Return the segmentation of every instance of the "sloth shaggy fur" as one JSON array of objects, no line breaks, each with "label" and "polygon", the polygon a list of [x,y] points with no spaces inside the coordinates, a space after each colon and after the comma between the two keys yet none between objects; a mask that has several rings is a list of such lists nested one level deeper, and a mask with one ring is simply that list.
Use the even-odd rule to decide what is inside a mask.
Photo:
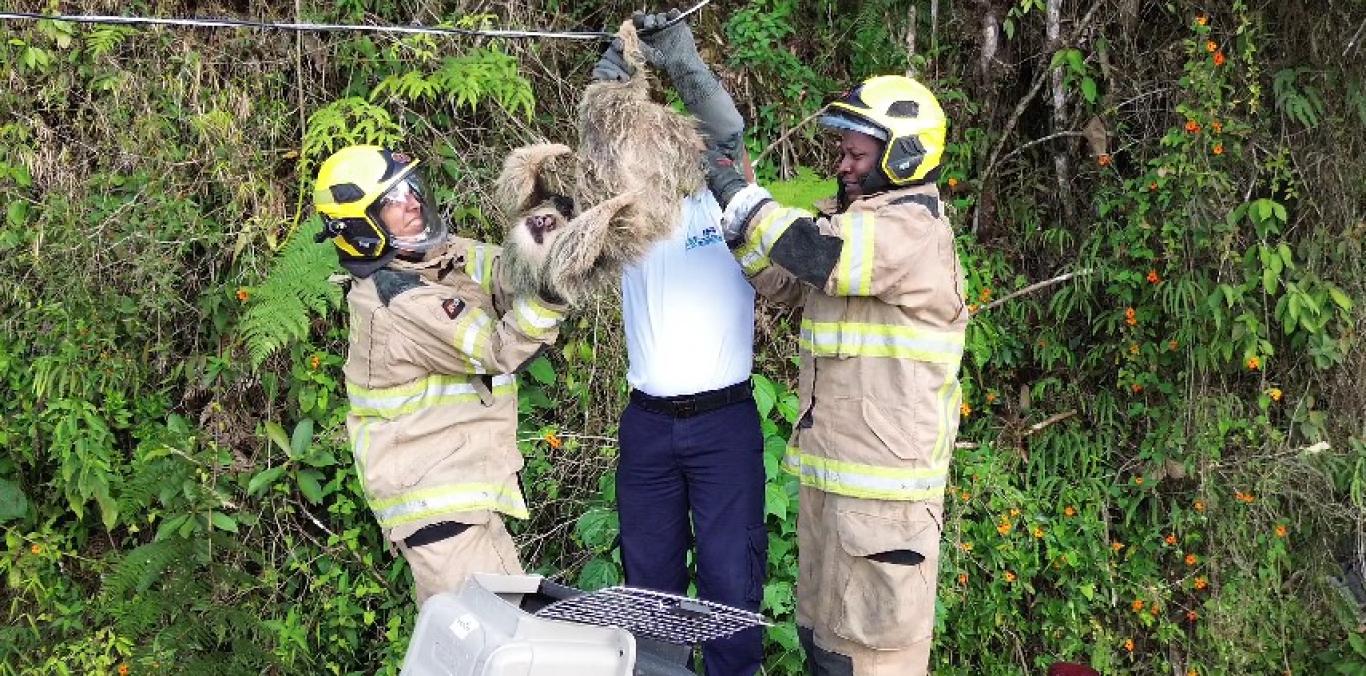
[{"label": "sloth shaggy fur", "polygon": [[[543,143],[522,147],[508,155],[494,191],[507,221],[503,255],[508,284],[520,292],[551,290],[572,303],[616,282],[623,266],[642,259],[652,245],[669,235],[680,218],[681,200],[703,186],[703,175],[698,153],[704,146],[695,120],[649,100],[650,87],[638,36],[629,20],[619,29],[624,55],[636,72],[628,82],[595,82],[587,87],[578,108],[578,152],[564,145]],[[573,204],[587,208],[577,214],[565,195],[573,196]],[[566,176],[572,176],[572,188],[565,192]],[[570,171],[560,165],[573,163]]]}]

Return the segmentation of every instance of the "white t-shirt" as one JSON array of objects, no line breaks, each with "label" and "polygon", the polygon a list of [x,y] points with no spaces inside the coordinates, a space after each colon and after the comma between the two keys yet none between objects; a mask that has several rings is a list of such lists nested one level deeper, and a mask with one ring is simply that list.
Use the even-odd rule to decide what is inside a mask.
[{"label": "white t-shirt", "polygon": [[721,208],[705,188],[683,200],[681,221],[670,239],[659,242],[641,262],[624,270],[622,279],[623,313],[627,339],[629,367],[627,378],[630,386],[652,396],[686,395],[726,387],[749,379],[752,366],[754,311],[754,292],[724,241],[720,225]]}]

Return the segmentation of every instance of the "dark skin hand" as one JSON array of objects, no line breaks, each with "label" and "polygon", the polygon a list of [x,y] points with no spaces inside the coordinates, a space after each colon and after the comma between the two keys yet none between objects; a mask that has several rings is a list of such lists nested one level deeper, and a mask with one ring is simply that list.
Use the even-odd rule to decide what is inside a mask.
[{"label": "dark skin hand", "polygon": [[838,156],[836,168],[836,175],[843,188],[846,197],[850,202],[862,196],[861,183],[866,176],[877,168],[882,149],[882,141],[862,133],[848,130],[842,130],[837,148]]}]

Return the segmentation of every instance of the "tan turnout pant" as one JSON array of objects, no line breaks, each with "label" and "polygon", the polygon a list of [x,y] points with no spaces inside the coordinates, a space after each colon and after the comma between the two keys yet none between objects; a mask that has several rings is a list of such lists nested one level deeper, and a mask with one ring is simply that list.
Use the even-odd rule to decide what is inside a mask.
[{"label": "tan turnout pant", "polygon": [[871,500],[840,496],[804,486],[800,488],[798,609],[797,621],[807,653],[808,672],[820,676],[852,675],[857,676],[911,676],[927,673],[935,615],[936,581],[942,525],[942,503]]},{"label": "tan turnout pant", "polygon": [[524,573],[516,547],[499,514],[493,512],[486,523],[470,524],[458,535],[432,543],[411,548],[401,542],[396,544],[410,566],[415,582],[414,592],[418,607],[433,594],[457,590],[471,574],[478,572],[519,575]]}]

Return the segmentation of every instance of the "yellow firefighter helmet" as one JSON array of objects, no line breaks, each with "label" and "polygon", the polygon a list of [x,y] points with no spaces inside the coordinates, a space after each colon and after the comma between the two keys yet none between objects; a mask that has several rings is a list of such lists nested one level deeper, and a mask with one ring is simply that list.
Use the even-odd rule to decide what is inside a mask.
[{"label": "yellow firefighter helmet", "polygon": [[897,187],[924,182],[940,164],[945,144],[947,119],[933,92],[920,83],[905,76],[877,76],[869,79],[827,106],[819,122],[827,127],[857,131],[884,141],[884,150],[879,166],[887,181]]}]

